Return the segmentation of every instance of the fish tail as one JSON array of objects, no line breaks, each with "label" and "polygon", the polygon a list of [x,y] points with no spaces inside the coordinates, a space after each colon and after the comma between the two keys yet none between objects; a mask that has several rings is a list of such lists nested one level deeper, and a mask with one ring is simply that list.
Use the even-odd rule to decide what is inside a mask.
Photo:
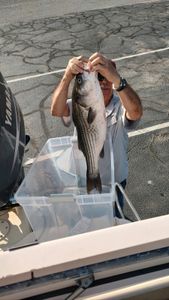
[{"label": "fish tail", "polygon": [[90,194],[92,190],[96,189],[100,194],[102,191],[102,185],[100,175],[99,173],[97,177],[93,177],[91,178],[87,173],[87,193]]}]

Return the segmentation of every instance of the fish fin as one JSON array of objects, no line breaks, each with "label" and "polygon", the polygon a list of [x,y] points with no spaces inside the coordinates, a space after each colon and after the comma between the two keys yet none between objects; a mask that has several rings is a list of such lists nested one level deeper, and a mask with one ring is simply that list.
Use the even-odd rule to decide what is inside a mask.
[{"label": "fish fin", "polygon": [[87,122],[90,124],[93,122],[96,116],[96,111],[90,107],[88,113]]},{"label": "fish fin", "polygon": [[100,153],[100,157],[103,158],[104,156],[104,145]]},{"label": "fish fin", "polygon": [[81,148],[82,142],[81,136],[78,130],[77,131],[77,139],[78,149],[82,151],[82,146]]},{"label": "fish fin", "polygon": [[81,138],[79,134],[77,132],[78,140],[77,138],[78,144],[78,149],[81,150],[82,150],[81,145]]},{"label": "fish fin", "polygon": [[98,176],[94,178],[89,177],[87,173],[87,193],[90,194],[92,190],[96,189],[100,194],[102,191],[102,187],[100,175],[99,173]]},{"label": "fish fin", "polygon": [[78,149],[81,150],[82,150],[81,147],[81,145],[79,141],[78,142]]}]

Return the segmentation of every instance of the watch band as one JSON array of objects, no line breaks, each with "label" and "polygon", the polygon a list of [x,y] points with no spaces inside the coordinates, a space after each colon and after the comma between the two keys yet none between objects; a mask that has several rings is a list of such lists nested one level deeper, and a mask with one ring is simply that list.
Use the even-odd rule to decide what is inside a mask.
[{"label": "watch band", "polygon": [[127,82],[125,78],[120,77],[120,83],[118,88],[115,88],[113,84],[113,89],[114,89],[118,92],[122,91],[127,85]]}]

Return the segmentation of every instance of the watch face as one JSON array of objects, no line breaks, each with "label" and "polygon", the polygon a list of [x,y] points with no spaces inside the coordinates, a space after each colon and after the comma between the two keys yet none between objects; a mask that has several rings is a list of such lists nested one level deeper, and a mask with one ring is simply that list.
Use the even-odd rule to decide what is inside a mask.
[{"label": "watch face", "polygon": [[127,83],[126,79],[122,78],[121,77],[120,85],[118,89],[116,89],[116,91],[120,91],[124,89],[127,85]]},{"label": "watch face", "polygon": [[122,85],[124,88],[127,84],[126,78],[125,80],[123,77],[122,81]]}]

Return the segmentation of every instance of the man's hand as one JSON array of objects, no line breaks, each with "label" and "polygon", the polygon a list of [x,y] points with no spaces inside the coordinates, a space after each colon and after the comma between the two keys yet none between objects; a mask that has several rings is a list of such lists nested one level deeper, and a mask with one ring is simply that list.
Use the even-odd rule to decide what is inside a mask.
[{"label": "man's hand", "polygon": [[65,77],[71,80],[75,77],[74,76],[78,74],[79,73],[83,73],[84,69],[84,64],[87,63],[88,63],[88,59],[82,56],[78,56],[80,57],[74,57],[71,59],[69,61],[65,71]]},{"label": "man's hand", "polygon": [[113,62],[112,61],[101,54],[96,52],[89,58],[89,60],[91,63],[91,69],[92,71],[96,71],[103,75],[108,81],[113,83],[117,86],[119,85],[120,81],[120,77],[117,71]]},{"label": "man's hand", "polygon": [[68,97],[68,91],[70,84],[71,81],[74,77],[76,75],[83,72],[86,64],[89,60],[82,56],[78,56],[80,57],[74,57],[70,59],[68,63],[64,74],[60,82],[55,89],[52,98],[51,111],[51,115],[61,117],[65,116],[69,116],[70,112],[68,106],[66,102]]}]

